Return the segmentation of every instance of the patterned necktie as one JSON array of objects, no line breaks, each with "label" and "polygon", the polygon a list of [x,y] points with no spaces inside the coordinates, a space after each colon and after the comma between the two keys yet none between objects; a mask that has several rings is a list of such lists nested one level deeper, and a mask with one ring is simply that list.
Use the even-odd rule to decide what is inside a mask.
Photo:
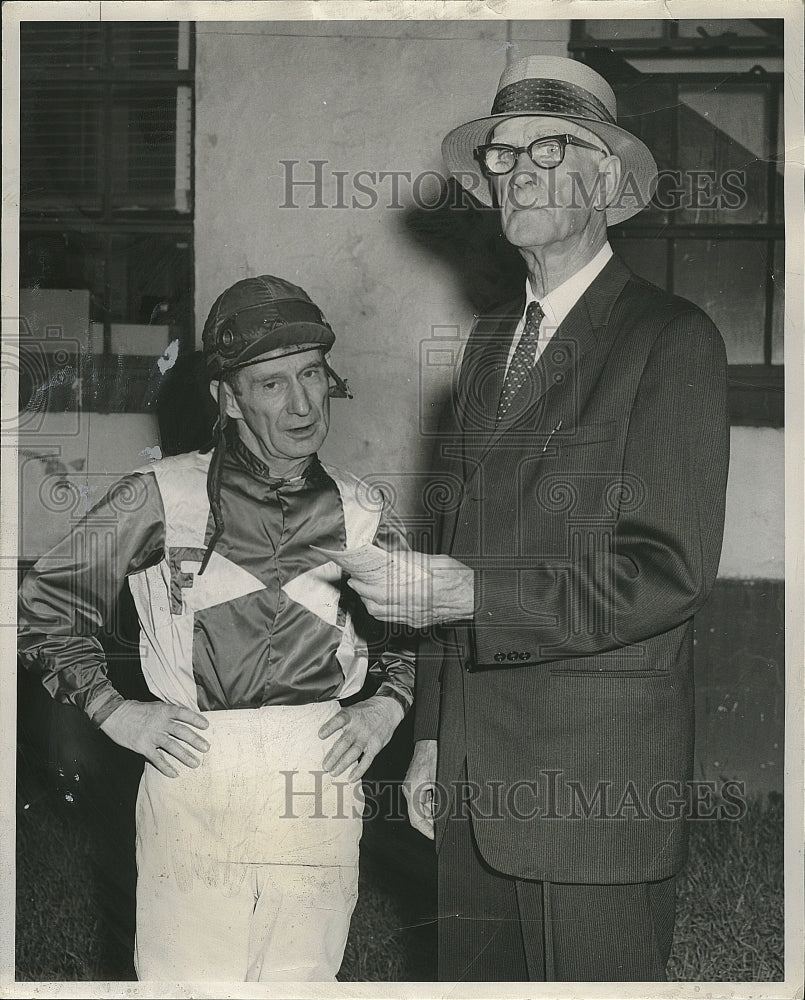
[{"label": "patterned necktie", "polygon": [[529,303],[526,312],[524,328],[507,372],[502,390],[497,413],[497,420],[500,421],[507,412],[515,396],[528,377],[534,362],[538,340],[540,324],[545,314],[537,301]]}]

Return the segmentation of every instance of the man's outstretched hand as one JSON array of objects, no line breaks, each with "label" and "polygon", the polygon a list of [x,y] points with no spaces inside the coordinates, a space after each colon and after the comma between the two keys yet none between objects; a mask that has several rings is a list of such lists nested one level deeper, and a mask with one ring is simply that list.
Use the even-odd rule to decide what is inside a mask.
[{"label": "man's outstretched hand", "polygon": [[347,581],[360,597],[369,613],[379,620],[397,622],[416,628],[423,628],[437,624],[471,619],[474,613],[474,571],[462,563],[446,555],[433,555],[411,551],[399,555],[390,562],[386,574],[362,577],[353,571]]},{"label": "man's outstretched hand", "polygon": [[341,734],[324,758],[323,766],[332,776],[338,776],[352,765],[356,765],[348,776],[351,781],[362,777],[380,750],[387,744],[404,714],[402,706],[393,698],[376,694],[365,701],[343,708],[320,728],[318,734],[321,739],[325,739],[341,729]]},{"label": "man's outstretched hand", "polygon": [[153,702],[141,702],[128,700],[114,710],[100,727],[104,733],[121,746],[141,754],[162,773],[169,777],[178,777],[177,764],[192,768],[199,767],[200,758],[191,752],[190,747],[204,754],[209,748],[209,743],[195,729],[206,729],[210,722],[202,715],[188,708],[157,701]]}]

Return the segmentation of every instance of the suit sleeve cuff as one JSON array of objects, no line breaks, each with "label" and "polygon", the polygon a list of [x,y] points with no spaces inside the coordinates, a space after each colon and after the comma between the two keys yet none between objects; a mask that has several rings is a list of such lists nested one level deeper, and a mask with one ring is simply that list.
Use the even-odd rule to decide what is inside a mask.
[{"label": "suit sleeve cuff", "polygon": [[413,735],[414,741],[427,740],[436,740],[438,736],[439,716],[439,708],[438,701],[421,702],[417,700],[414,707],[414,718]]},{"label": "suit sleeve cuff", "polygon": [[474,626],[471,630],[471,659],[476,667],[499,667],[539,661],[545,658],[539,647],[557,638],[559,624],[554,615],[538,611],[548,603],[539,599],[541,576],[537,571],[511,569],[497,570],[475,570],[475,611]]}]

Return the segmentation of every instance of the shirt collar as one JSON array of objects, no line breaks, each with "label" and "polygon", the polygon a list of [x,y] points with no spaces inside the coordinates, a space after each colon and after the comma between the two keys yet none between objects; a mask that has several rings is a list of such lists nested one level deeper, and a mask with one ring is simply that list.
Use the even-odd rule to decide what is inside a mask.
[{"label": "shirt collar", "polygon": [[608,240],[587,264],[557,287],[549,292],[539,301],[533,292],[530,281],[526,276],[526,309],[531,302],[539,302],[545,316],[545,323],[548,328],[556,329],[562,322],[605,266],[614,254]]}]

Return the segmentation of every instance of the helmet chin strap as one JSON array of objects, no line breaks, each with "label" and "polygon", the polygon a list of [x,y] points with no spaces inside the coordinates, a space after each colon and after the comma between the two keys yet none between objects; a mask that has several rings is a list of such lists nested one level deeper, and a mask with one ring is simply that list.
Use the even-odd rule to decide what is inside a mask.
[{"label": "helmet chin strap", "polygon": [[224,530],[224,523],[220,500],[221,484],[226,448],[226,429],[228,421],[226,410],[226,397],[221,379],[218,385],[217,395],[218,399],[218,415],[213,433],[215,442],[208,471],[206,487],[214,524],[214,529],[204,554],[198,575],[202,575],[208,564],[214,549]]},{"label": "helmet chin strap", "polygon": [[354,398],[349,389],[347,380],[342,378],[333,370],[325,359],[324,364],[328,376],[332,378],[335,384],[330,387],[329,394],[330,398]]}]

